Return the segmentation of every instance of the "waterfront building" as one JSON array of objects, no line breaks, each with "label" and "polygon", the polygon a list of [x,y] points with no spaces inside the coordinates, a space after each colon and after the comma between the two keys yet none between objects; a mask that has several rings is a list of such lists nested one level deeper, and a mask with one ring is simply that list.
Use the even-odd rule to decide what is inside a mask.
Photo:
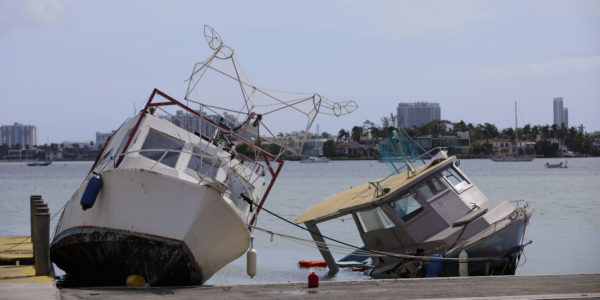
[{"label": "waterfront building", "polygon": [[446,136],[432,137],[431,135],[423,136],[416,137],[414,140],[423,147],[427,151],[437,147],[445,148],[451,154],[470,154],[470,136],[468,131],[459,131],[454,135],[450,136]]},{"label": "waterfront building", "polygon": [[529,140],[519,140],[517,145],[515,144],[515,140],[511,139],[498,138],[494,139],[488,139],[490,140],[483,139],[473,142],[477,144],[482,144],[488,143],[492,145],[494,155],[503,155],[515,153],[518,150],[524,153],[530,154],[535,152],[535,141]]},{"label": "waterfront building", "polygon": [[568,129],[568,108],[563,106],[563,98],[561,97],[557,97],[553,99],[554,119],[554,124],[558,125],[560,127],[563,123]]},{"label": "waterfront building", "polygon": [[415,126],[420,126],[427,123],[431,122],[435,120],[441,120],[441,109],[439,103],[417,102],[412,103],[399,103],[397,109],[397,127],[402,128],[409,128]]},{"label": "waterfront building", "polygon": [[16,145],[20,145],[23,147],[32,147],[37,145],[37,127],[34,125],[26,125],[15,122],[13,125],[5,125],[0,127],[0,144],[5,144],[11,147]]},{"label": "waterfront building", "polygon": [[108,139],[111,136],[117,131],[115,130],[111,131],[113,132],[108,133],[96,132],[96,146],[98,149],[102,148],[102,147]]}]

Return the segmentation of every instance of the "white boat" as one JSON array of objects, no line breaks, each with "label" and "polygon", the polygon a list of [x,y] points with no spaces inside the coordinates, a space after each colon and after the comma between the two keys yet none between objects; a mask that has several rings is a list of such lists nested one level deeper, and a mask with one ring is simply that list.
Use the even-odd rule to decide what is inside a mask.
[{"label": "white boat", "polygon": [[302,158],[300,162],[303,163],[329,163],[330,161],[330,159],[326,157],[322,157],[310,156],[311,157],[306,157]]},{"label": "white boat", "polygon": [[536,158],[533,156],[528,156],[520,155],[520,149],[518,136],[517,113],[517,103],[515,102],[515,152],[507,155],[491,157],[491,160],[497,162],[523,162],[532,161]]},{"label": "white boat", "polygon": [[561,162],[555,164],[551,164],[548,162],[546,162],[545,167],[548,168],[568,168],[567,163],[567,161],[565,161],[564,164]]},{"label": "white boat", "polygon": [[[261,209],[255,205],[263,205],[283,165],[281,156],[285,150],[299,155],[302,145],[293,145],[269,135],[273,113],[300,113],[310,125],[318,112],[341,116],[357,108],[354,102],[332,102],[316,94],[273,94],[252,85],[243,75],[231,48],[225,45],[213,29],[205,25],[205,35],[213,53],[208,59],[196,65],[190,78],[184,104],[156,89],[140,113],[126,121],[106,143],[86,178],[67,203],[57,225],[50,249],[52,262],[79,281],[123,285],[129,275],[141,275],[149,285],[201,285],[220,269],[243,254],[251,243],[251,232]],[[231,99],[233,92],[241,92],[237,105],[230,105],[242,110],[227,108],[217,92],[226,85],[215,84],[211,74],[233,84],[232,90],[224,90],[222,98]],[[265,139],[278,146],[277,150],[258,148],[256,139]],[[214,105],[196,101],[204,98],[204,91],[216,101]],[[243,118],[240,122],[230,116],[234,113]],[[213,87],[218,91],[198,90]],[[209,83],[203,85],[201,80],[208,79]]]},{"label": "white boat", "polygon": [[[436,155],[430,156],[426,153],[416,156],[408,155],[410,146],[408,139],[395,134],[395,138],[386,138],[378,145],[382,156],[398,157],[397,153],[403,153],[403,162],[390,162],[396,171],[387,177],[362,184],[331,196],[307,210],[296,219],[296,223],[305,224],[327,264],[331,274],[338,272],[338,266],[362,264],[371,276],[379,278],[392,277],[422,277],[480,275],[500,275],[515,274],[523,249],[529,242],[524,242],[525,230],[534,208],[526,202],[515,205],[505,200],[489,200],[461,170],[456,157],[448,157],[445,151],[440,150]],[[333,258],[317,224],[348,215],[352,216],[364,246],[354,248],[352,254],[337,262]],[[328,237],[337,248],[352,246],[334,237]]]}]

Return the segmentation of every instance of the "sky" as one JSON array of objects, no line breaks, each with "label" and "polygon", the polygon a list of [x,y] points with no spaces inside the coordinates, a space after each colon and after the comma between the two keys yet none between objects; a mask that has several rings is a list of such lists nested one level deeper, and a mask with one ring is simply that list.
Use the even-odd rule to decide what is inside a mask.
[{"label": "sky", "polygon": [[518,103],[519,127],[528,124],[553,124],[553,97],[562,97],[569,110],[569,126],[583,125],[588,133],[600,129],[600,1],[378,1],[230,1],[150,0],[146,1],[2,0],[0,4],[0,125],[10,125],[16,122],[37,125],[38,143],[94,140],[96,131],[111,132],[147,100],[153,88],[158,88],[178,99],[183,99],[187,86],[186,81],[195,63],[203,60],[211,54],[203,35],[203,24],[211,25],[234,51],[250,81],[258,87],[295,92],[315,92],[335,101],[355,100],[360,107],[353,113],[339,118],[320,116],[315,122],[324,131],[335,134],[341,129],[348,130],[369,120],[380,126],[381,118],[395,112],[398,102],[428,101],[440,103],[442,119],[454,122],[493,123],[500,129],[514,126],[514,101]]}]

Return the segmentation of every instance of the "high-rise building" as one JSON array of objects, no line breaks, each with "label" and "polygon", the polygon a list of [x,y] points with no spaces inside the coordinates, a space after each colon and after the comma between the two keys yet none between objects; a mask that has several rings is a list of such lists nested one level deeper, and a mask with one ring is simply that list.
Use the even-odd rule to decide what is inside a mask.
[{"label": "high-rise building", "polygon": [[397,109],[397,126],[400,128],[409,128],[413,126],[419,126],[428,123],[432,121],[441,119],[441,109],[439,103],[417,102],[412,103],[399,103]]},{"label": "high-rise building", "polygon": [[27,146],[31,147],[37,145],[37,129],[35,125],[24,125],[19,123],[15,123],[12,125],[5,125],[0,127],[0,144],[6,144],[10,147],[17,145],[21,145],[23,147]]},{"label": "high-rise building", "polygon": [[558,125],[560,127],[563,123],[568,129],[568,109],[567,107],[563,107],[563,98],[561,97],[557,97],[553,99],[554,117],[554,124]]}]

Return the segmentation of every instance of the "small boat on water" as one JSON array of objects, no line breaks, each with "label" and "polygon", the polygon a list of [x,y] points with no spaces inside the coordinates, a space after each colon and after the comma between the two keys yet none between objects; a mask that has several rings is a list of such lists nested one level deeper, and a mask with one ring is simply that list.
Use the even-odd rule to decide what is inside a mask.
[{"label": "small boat on water", "polygon": [[[524,242],[525,230],[534,209],[533,205],[526,202],[515,205],[505,200],[489,200],[463,172],[456,157],[449,157],[445,151],[417,154],[408,136],[396,134],[379,142],[379,150],[384,158],[404,157],[402,162],[390,158],[390,167],[394,172],[389,176],[359,185],[334,195],[313,206],[296,219],[296,223],[306,225],[332,273],[337,272],[339,266],[363,264],[371,276],[379,278],[394,277],[424,277],[470,275],[501,275],[514,274],[523,250],[528,243]],[[357,247],[353,253],[336,263],[316,224],[348,215],[352,216],[364,245],[362,249]]]},{"label": "small boat on water", "polygon": [[548,162],[546,162],[545,167],[548,168],[568,168],[567,163],[567,161],[565,161],[564,164],[561,162],[555,164],[551,164]]},{"label": "small boat on water", "polygon": [[[244,76],[231,48],[225,45],[214,29],[205,25],[204,34],[213,53],[208,59],[195,65],[189,81],[185,104],[155,88],[145,106],[138,114],[124,122],[105,144],[84,181],[68,201],[57,224],[50,248],[52,261],[69,275],[83,282],[123,285],[131,274],[141,276],[151,285],[201,285],[221,268],[240,256],[249,248],[253,226],[283,166],[282,154],[285,150],[299,156],[303,144],[272,135],[275,120],[305,120],[299,127],[308,128],[318,113],[341,116],[358,108],[353,101],[332,102],[317,94],[276,93],[253,86]],[[261,149],[259,139],[269,142]],[[201,102],[208,98],[215,103]]]},{"label": "small boat on water", "polygon": [[330,161],[330,159],[326,157],[322,157],[310,156],[309,157],[305,157],[300,160],[301,163],[329,163]]},{"label": "small boat on water", "polygon": [[36,162],[31,162],[27,163],[27,166],[47,166],[51,164],[53,162],[51,161],[34,161]]}]

